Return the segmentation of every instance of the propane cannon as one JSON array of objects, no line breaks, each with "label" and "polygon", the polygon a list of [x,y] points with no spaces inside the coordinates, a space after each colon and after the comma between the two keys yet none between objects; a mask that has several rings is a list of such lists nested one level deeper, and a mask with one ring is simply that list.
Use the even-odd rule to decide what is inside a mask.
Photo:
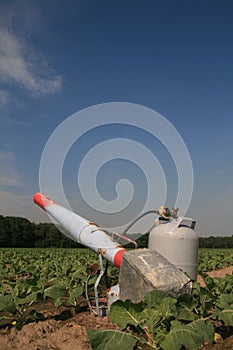
[{"label": "propane cannon", "polygon": [[[112,238],[106,230],[101,228],[96,224],[67,209],[41,193],[34,194],[34,202],[55,219],[62,228],[62,232],[71,239],[85,246],[98,254],[100,265],[100,272],[94,286],[95,296],[95,311],[88,298],[87,285],[91,275],[89,275],[86,285],[86,296],[89,306],[98,315],[102,314],[98,296],[98,286],[101,279],[105,272],[103,265],[103,259],[120,269],[119,278],[119,284],[110,288],[107,293],[108,307],[113,302],[118,299],[124,300],[129,299],[136,303],[142,301],[146,293],[154,289],[162,290],[175,297],[183,293],[190,293],[192,286],[191,279],[196,279],[198,242],[197,235],[194,230],[195,222],[191,219],[182,217],[178,219],[177,214],[178,209],[174,208],[170,211],[167,207],[163,206],[157,209],[146,212],[129,225],[124,232],[132,226],[143,216],[147,214],[154,213],[158,214],[159,218],[149,235],[149,248],[131,250],[127,251],[124,247],[114,240],[114,234]],[[131,240],[119,234],[115,234],[131,242]],[[191,223],[188,227],[186,222]],[[184,254],[184,260],[181,259]]]},{"label": "propane cannon", "polygon": [[102,230],[94,223],[87,220],[73,212],[65,208],[52,200],[41,193],[34,194],[34,202],[37,204],[55,219],[62,227],[65,231],[66,236],[75,241],[87,247],[97,253],[100,253],[102,257],[115,266],[120,267],[122,260],[122,256],[125,251],[123,247],[116,242],[114,242],[108,234]]}]

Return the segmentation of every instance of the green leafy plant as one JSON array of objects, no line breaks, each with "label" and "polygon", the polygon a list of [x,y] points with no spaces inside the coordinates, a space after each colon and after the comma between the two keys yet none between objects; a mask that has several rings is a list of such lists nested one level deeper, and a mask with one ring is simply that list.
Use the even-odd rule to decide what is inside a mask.
[{"label": "green leafy plant", "polygon": [[[94,350],[98,348],[98,342],[102,341],[100,349],[120,348],[125,349],[142,346],[154,349],[174,349],[168,347],[171,341],[178,350],[183,346],[190,347],[195,346],[204,340],[211,341],[213,332],[224,333],[224,337],[232,332],[233,322],[233,305],[232,296],[233,276],[228,275],[220,279],[214,279],[202,273],[206,288],[201,287],[196,281],[193,285],[192,295],[185,294],[176,299],[170,297],[162,292],[156,291],[156,295],[148,294],[143,302],[135,305],[128,301],[123,302],[119,301],[113,304],[109,314],[109,319],[119,327],[118,331],[108,331],[108,338],[105,338],[105,331],[89,331],[89,338]],[[8,319],[10,325],[13,320],[15,327],[20,328],[24,323],[34,320],[44,319],[42,315],[33,310],[33,305],[51,298],[56,306],[64,305],[76,308],[83,293],[85,282],[88,274],[86,265],[95,263],[98,259],[96,254],[87,249],[44,249],[2,248],[0,252],[0,319]],[[217,249],[200,249],[199,254],[199,268],[201,272],[230,265],[233,260],[233,250],[227,249],[223,250]],[[109,273],[116,284],[119,271],[114,267],[109,267]],[[203,329],[205,336],[197,337],[194,333],[202,334],[199,328]]]},{"label": "green leafy plant", "polygon": [[[180,295],[177,299],[169,297],[165,292],[154,290],[147,294],[143,302],[134,305],[130,300],[122,301],[119,300],[112,304],[109,314],[110,321],[119,327],[119,331],[111,331],[111,338],[115,342],[120,342],[122,348],[124,348],[124,339],[127,339],[127,349],[143,349],[143,344],[148,348],[159,350],[178,350],[183,349],[194,350],[201,346],[205,341],[209,342],[213,342],[215,333],[219,330],[220,326],[227,333],[233,325],[233,291],[229,289],[229,285],[233,286],[233,276],[226,276],[225,279],[213,279],[204,274],[202,275],[206,282],[206,288],[202,287],[196,282],[194,283],[192,295],[186,294]],[[100,349],[99,344],[103,345],[102,349],[106,350],[111,348],[103,344],[109,344],[109,332],[105,340],[105,331],[96,331],[88,330],[88,336],[93,350]],[[122,336],[122,332],[128,336],[126,338]],[[129,339],[131,340],[133,345],[130,345]]]},{"label": "green leafy plant", "polygon": [[[68,307],[76,307],[83,293],[88,274],[87,267],[87,263],[93,264],[98,258],[96,254],[87,249],[44,249],[2,248],[0,251],[0,276],[1,280],[0,287],[0,319],[9,320],[9,324],[13,319],[18,329],[29,320],[37,320],[38,316],[36,312],[28,312],[28,306],[32,311],[33,304],[51,299],[57,307],[64,305]],[[117,281],[118,271],[115,267],[110,267],[109,271]]]}]

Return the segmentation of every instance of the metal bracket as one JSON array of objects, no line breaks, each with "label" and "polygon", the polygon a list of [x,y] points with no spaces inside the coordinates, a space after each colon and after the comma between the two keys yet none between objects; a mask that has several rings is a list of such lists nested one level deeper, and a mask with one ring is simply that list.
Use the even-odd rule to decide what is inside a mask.
[{"label": "metal bracket", "polygon": [[[91,311],[97,315],[98,316],[105,316],[102,309],[104,308],[100,306],[98,292],[98,287],[102,277],[104,275],[105,271],[103,263],[103,261],[101,253],[97,254],[99,255],[100,271],[98,276],[94,285],[95,304],[95,306],[92,305],[89,299],[88,292],[88,284],[91,277],[90,273],[86,281],[85,288],[85,293],[88,305]],[[107,304],[106,307],[107,309]]]}]

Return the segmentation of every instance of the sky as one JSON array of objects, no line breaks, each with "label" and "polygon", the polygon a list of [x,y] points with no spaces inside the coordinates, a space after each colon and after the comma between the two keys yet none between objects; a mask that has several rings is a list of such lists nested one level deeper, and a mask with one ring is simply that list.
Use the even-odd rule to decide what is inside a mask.
[{"label": "sky", "polygon": [[[150,203],[151,210],[165,204],[171,207],[175,204],[187,206],[187,215],[197,221],[197,230],[201,236],[220,235],[232,235],[233,161],[232,155],[233,145],[233,5],[232,1],[208,0],[154,0],[116,1],[98,0],[72,1],[0,0],[0,215],[25,217],[36,223],[49,221],[48,216],[33,203],[33,194],[42,190],[55,200],[103,227],[119,227],[127,224],[143,212],[148,195],[154,199]],[[179,188],[188,196],[191,191],[190,203],[176,203]],[[144,234],[155,218],[151,217],[136,228]],[[157,127],[146,118],[153,112]],[[193,171],[193,179],[190,169],[187,153],[190,157]],[[182,149],[178,148],[179,135],[183,143]],[[62,188],[54,186],[58,177]],[[52,149],[49,142],[55,140]],[[167,147],[171,139],[171,148]]]}]

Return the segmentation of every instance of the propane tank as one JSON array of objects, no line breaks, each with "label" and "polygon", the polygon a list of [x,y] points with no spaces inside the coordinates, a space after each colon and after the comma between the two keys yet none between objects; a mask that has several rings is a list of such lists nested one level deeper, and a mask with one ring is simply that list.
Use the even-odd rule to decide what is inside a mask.
[{"label": "propane tank", "polygon": [[196,280],[197,276],[198,254],[199,240],[197,232],[194,230],[196,222],[192,218],[171,216],[167,217],[160,217],[156,220],[156,224],[149,234],[148,248],[154,250],[155,250],[166,258],[179,269],[183,270],[183,272],[187,273],[191,280]]}]

